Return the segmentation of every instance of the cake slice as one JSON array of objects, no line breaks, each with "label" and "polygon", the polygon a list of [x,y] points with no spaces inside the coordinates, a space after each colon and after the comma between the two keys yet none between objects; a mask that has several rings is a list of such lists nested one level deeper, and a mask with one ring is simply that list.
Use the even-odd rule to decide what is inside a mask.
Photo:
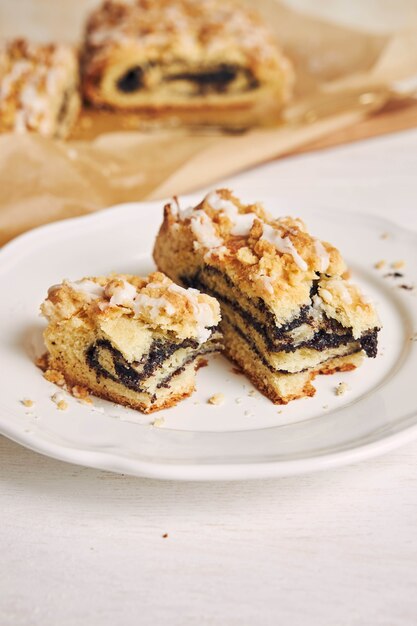
[{"label": "cake slice", "polygon": [[351,370],[360,364],[364,356],[375,357],[377,352],[378,317],[372,305],[354,284],[346,280],[346,266],[337,249],[309,234],[301,220],[288,217],[275,219],[268,215],[260,204],[244,205],[225,188],[207,195],[199,205],[182,210],[175,200],[165,206],[164,219],[155,243],[154,258],[159,268],[180,284],[197,288],[215,297],[221,304],[225,351],[232,361],[236,362],[258,388],[275,403],[284,404],[294,399],[315,394],[312,380],[316,375]]},{"label": "cake slice", "polygon": [[94,11],[88,20],[82,57],[82,79],[84,96],[91,104],[124,110],[142,110],[167,111],[196,110],[200,112],[230,110],[251,110],[259,106],[261,116],[269,107],[277,111],[288,98],[292,89],[293,77],[290,63],[279,49],[270,32],[257,14],[233,0],[163,0],[123,2],[119,0],[111,0],[105,2]]},{"label": "cake slice", "polygon": [[155,273],[146,278],[129,275],[114,275],[109,277],[85,278],[76,282],[66,281],[51,288],[40,309],[49,322],[44,334],[48,355],[48,368],[62,373],[69,387],[78,386],[86,388],[95,395],[139,410],[146,413],[171,406],[192,393],[195,386],[195,371],[207,355],[220,349],[222,338],[218,328],[220,317],[219,305],[215,299],[194,289],[183,289],[161,273]]},{"label": "cake slice", "polygon": [[78,89],[78,61],[74,50],[66,45],[29,43],[21,38],[4,43],[0,48],[0,132],[10,131],[22,133],[32,131],[43,135],[64,138],[69,134],[77,118],[80,107],[80,99]]}]

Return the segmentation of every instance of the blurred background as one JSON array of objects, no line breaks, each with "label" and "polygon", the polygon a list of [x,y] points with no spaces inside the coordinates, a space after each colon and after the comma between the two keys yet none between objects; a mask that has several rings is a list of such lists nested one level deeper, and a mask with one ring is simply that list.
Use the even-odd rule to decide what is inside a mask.
[{"label": "blurred background", "polygon": [[[55,37],[69,42],[78,40],[81,34],[83,21],[89,10],[99,4],[99,0],[0,0],[0,39],[20,35],[27,36],[40,41]],[[302,11],[318,17],[374,32],[390,32],[406,27],[417,20],[417,0],[285,0],[284,4],[294,9]],[[276,0],[244,0],[266,14]]]}]

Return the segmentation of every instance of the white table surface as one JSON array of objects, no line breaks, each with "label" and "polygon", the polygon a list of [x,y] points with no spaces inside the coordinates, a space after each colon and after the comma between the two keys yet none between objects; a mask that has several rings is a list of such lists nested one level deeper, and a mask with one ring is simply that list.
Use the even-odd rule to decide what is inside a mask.
[{"label": "white table surface", "polygon": [[[266,626],[409,626],[417,624],[417,441],[378,459],[329,472],[284,479],[227,483],[172,483],[137,479],[70,465],[40,456],[0,437],[0,626],[144,625],[197,626]],[[417,229],[417,130],[264,165],[226,182],[243,196],[255,197],[257,190],[280,195],[280,206],[293,214],[305,203],[372,212]]]}]

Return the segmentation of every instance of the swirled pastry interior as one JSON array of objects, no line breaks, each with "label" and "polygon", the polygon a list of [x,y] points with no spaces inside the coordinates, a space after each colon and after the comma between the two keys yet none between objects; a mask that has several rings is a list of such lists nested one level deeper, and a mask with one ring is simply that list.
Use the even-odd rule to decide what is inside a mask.
[{"label": "swirled pastry interior", "polygon": [[171,406],[192,393],[195,385],[195,372],[205,356],[221,348],[221,335],[218,329],[220,310],[216,300],[193,289],[182,289],[161,273],[155,273],[146,278],[128,275],[115,275],[108,277],[86,278],[76,282],[66,281],[50,288],[48,296],[40,309],[49,322],[44,334],[48,355],[48,367],[62,373],[68,385],[85,387],[95,395],[138,409],[146,413]]},{"label": "swirled pastry interior", "polygon": [[168,109],[195,109],[252,108],[261,104],[278,109],[290,94],[292,85],[292,72],[288,61],[279,50],[271,34],[256,14],[232,0],[136,0],[129,2],[111,0],[106,2],[91,15],[87,25],[82,65],[84,96],[93,104],[127,110],[155,109],[160,111]]},{"label": "swirled pastry interior", "polygon": [[378,318],[373,306],[355,285],[345,278],[346,266],[339,252],[333,246],[310,235],[301,220],[287,217],[275,219],[268,215],[260,204],[244,205],[225,188],[208,194],[199,205],[182,210],[175,201],[165,206],[164,219],[155,244],[154,257],[159,268],[181,284],[198,288],[215,297],[221,303],[224,340],[226,353],[274,403],[282,403],[315,393],[312,381],[317,374],[354,369],[360,364],[364,356],[375,357],[377,353]]}]

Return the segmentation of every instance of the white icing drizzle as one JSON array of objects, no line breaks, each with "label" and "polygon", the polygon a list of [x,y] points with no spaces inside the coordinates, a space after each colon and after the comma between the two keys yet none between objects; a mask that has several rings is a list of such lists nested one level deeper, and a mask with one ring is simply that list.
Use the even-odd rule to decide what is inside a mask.
[{"label": "white icing drizzle", "polygon": [[132,304],[132,308],[136,316],[139,316],[145,309],[149,314],[152,320],[156,320],[161,314],[163,310],[171,317],[175,312],[175,307],[164,297],[155,298],[145,294],[137,294]]},{"label": "white icing drizzle", "polygon": [[255,219],[260,218],[254,213],[239,213],[238,208],[232,201],[222,198],[215,190],[207,195],[205,199],[212,208],[226,214],[232,223],[233,225],[230,231],[231,235],[242,236],[247,236],[249,233]]},{"label": "white icing drizzle", "polygon": [[132,308],[135,297],[136,297],[137,293],[135,286],[123,279],[120,279],[122,283],[122,286],[113,288],[112,293],[110,300],[110,305],[122,306],[124,305]]},{"label": "white icing drizzle", "polygon": [[88,279],[71,282],[67,282],[67,284],[73,291],[81,293],[87,297],[87,299],[91,301],[103,297],[104,291],[103,287],[97,283],[93,281]]},{"label": "white icing drizzle", "polygon": [[223,211],[228,214],[230,212],[234,213],[238,210],[234,203],[229,200],[222,198],[216,191],[212,191],[206,196],[205,201],[207,201],[212,208],[219,211]]},{"label": "white icing drizzle", "polygon": [[320,293],[327,302],[332,302],[333,298],[332,294],[327,289],[323,288],[321,288],[320,291]]},{"label": "white icing drizzle", "polygon": [[263,233],[261,239],[265,240],[275,246],[277,250],[283,254],[290,254],[296,264],[302,271],[306,271],[308,269],[308,265],[300,255],[289,237],[282,238],[277,230],[267,224],[263,224]]},{"label": "white icing drizzle", "polygon": [[214,326],[218,323],[213,310],[207,302],[199,302],[198,299],[199,291],[191,288],[187,289],[181,287],[175,284],[169,286],[168,290],[179,294],[187,298],[191,305],[197,324],[197,338],[200,343],[206,341],[211,334],[211,330],[208,329]]},{"label": "white icing drizzle", "polygon": [[193,215],[194,211],[194,207],[191,206],[184,209],[182,209],[178,207],[178,215],[180,220],[183,221],[189,218]]},{"label": "white icing drizzle", "polygon": [[199,209],[193,213],[190,223],[191,230],[200,244],[207,248],[215,248],[222,245],[223,242],[221,238],[217,236],[214,225],[211,219],[204,210]]},{"label": "white icing drizzle", "polygon": [[315,252],[319,258],[320,264],[319,271],[323,273],[328,269],[330,262],[330,257],[327,251],[323,245],[322,242],[317,239],[314,240]]}]

